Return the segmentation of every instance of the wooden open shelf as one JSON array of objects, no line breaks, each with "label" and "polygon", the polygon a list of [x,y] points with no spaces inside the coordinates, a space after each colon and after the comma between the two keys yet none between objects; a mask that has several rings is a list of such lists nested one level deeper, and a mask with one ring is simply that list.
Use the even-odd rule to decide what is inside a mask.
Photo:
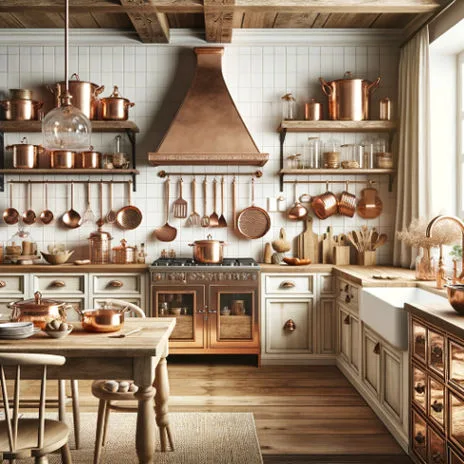
[{"label": "wooden open shelf", "polygon": [[[126,130],[137,133],[140,131],[138,127],[133,121],[91,121],[92,125],[92,130],[95,132],[122,132]],[[42,121],[0,121],[0,132],[41,132],[42,128]]]},{"label": "wooden open shelf", "polygon": [[295,120],[286,120],[281,122],[280,126],[278,128],[278,132],[285,130],[288,132],[392,132],[397,129],[397,125],[396,121],[371,120],[355,121],[343,121],[321,120],[317,121]]},{"label": "wooden open shelf", "polygon": [[139,170],[135,169],[65,169],[16,169],[0,169],[0,174],[32,175],[44,175],[48,174],[55,175],[72,175],[76,174],[85,175],[107,174],[114,175],[126,175],[139,174]]},{"label": "wooden open shelf", "polygon": [[341,168],[335,169],[329,169],[320,168],[316,169],[283,169],[279,171],[279,174],[288,175],[355,175],[379,175],[386,174],[391,175],[397,172],[393,169],[377,169],[379,168],[367,169],[362,168],[356,169],[345,169]]}]

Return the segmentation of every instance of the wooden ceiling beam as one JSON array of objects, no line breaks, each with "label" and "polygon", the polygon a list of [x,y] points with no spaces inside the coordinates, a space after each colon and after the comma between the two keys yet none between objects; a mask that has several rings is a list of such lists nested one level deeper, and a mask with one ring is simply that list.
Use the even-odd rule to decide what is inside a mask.
[{"label": "wooden ceiling beam", "polygon": [[206,41],[213,43],[230,43],[232,39],[232,35],[234,12],[234,8],[235,0],[204,0],[204,10],[205,32]]},{"label": "wooden ceiling beam", "polygon": [[[136,12],[127,14],[142,43],[169,43],[170,32],[169,29],[169,24],[165,13],[154,13],[148,14]],[[133,0],[120,0],[122,6],[126,6],[134,3]]]}]

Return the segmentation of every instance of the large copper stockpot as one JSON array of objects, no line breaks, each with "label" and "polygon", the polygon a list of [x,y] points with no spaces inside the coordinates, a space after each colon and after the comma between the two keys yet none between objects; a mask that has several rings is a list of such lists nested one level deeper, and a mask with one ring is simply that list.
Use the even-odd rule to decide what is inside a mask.
[{"label": "large copper stockpot", "polygon": [[30,120],[39,120],[39,112],[43,105],[44,102],[27,99],[11,99],[7,100],[0,101],[0,105],[3,109],[4,119],[8,121],[13,120],[19,121]]},{"label": "large copper stockpot", "polygon": [[109,97],[101,98],[101,119],[106,120],[127,120],[128,116],[129,108],[134,106],[136,103],[130,102],[127,98],[123,98],[120,94],[117,86],[114,86],[113,93]]},{"label": "large copper stockpot", "polygon": [[348,120],[359,121],[369,119],[369,97],[379,85],[380,77],[372,82],[363,79],[353,78],[350,72],[346,72],[343,79],[326,82],[321,76],[320,80],[324,94],[328,97],[328,111],[330,120]]},{"label": "large copper stockpot", "polygon": [[47,323],[55,319],[66,321],[66,309],[72,306],[64,302],[48,299],[43,299],[41,292],[37,291],[34,294],[34,299],[24,300],[9,303],[7,307],[12,308],[11,320],[17,322],[33,322],[34,326],[44,329]]},{"label": "large copper stockpot", "polygon": [[6,150],[12,150],[13,154],[13,167],[20,169],[32,169],[37,167],[37,161],[39,153],[44,149],[39,145],[28,144],[27,140],[24,136],[21,140],[22,143],[5,146]]},{"label": "large copper stockpot", "polygon": [[211,240],[212,236],[208,235],[206,240],[200,240],[188,245],[194,247],[193,253],[195,261],[206,264],[211,264],[222,263],[223,259],[223,249],[225,244],[223,241],[215,240]]},{"label": "large copper stockpot", "polygon": [[[72,97],[71,104],[78,108],[90,119],[98,119],[99,100],[98,95],[104,91],[104,86],[99,86],[93,83],[80,80],[78,75],[74,73],[68,82],[69,92]],[[66,81],[56,83],[54,88],[48,87],[51,93],[53,93],[55,97],[55,106],[60,107],[60,99],[66,90]]]},{"label": "large copper stockpot", "polygon": [[126,307],[121,309],[99,309],[77,310],[80,316],[83,329],[90,332],[99,332],[103,333],[108,332],[114,332],[120,330],[124,324],[124,313],[128,311],[130,307]]}]

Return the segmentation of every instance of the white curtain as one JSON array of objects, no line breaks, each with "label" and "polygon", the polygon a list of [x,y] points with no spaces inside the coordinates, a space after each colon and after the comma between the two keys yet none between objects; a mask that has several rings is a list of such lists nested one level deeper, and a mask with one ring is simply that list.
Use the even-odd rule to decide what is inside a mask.
[{"label": "white curtain", "polygon": [[[399,66],[399,117],[400,123],[398,153],[397,204],[395,230],[399,231],[408,226],[412,219],[420,217],[429,217],[431,208],[430,189],[431,181],[429,127],[429,39],[428,28],[423,28],[401,50]],[[415,258],[415,251],[394,237],[393,265],[409,268],[413,266]]]}]

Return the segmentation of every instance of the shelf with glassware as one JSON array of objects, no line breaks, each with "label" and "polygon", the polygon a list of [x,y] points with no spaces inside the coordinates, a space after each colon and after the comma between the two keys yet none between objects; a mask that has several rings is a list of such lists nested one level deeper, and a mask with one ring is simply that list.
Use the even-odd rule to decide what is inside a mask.
[{"label": "shelf with glassware", "polygon": [[345,121],[331,120],[283,120],[278,129],[280,136],[280,168],[279,172],[280,180],[280,188],[282,192],[285,175],[338,175],[342,176],[359,175],[389,175],[389,190],[392,190],[393,177],[396,171],[393,167],[387,167],[388,163],[383,167],[369,168],[355,167],[342,168],[344,167],[330,168],[284,168],[284,143],[288,132],[297,133],[307,132],[334,133],[334,132],[345,133],[388,133],[388,147],[391,148],[393,136],[397,128],[397,124],[395,121],[381,120]]},{"label": "shelf with glassware", "polygon": [[69,174],[84,175],[103,175],[107,174],[116,175],[131,175],[132,179],[133,191],[136,191],[136,175],[140,173],[136,168],[136,134],[140,131],[135,123],[131,121],[102,121],[92,120],[92,131],[98,133],[116,133],[120,132],[126,134],[131,145],[131,167],[127,169],[123,168],[87,168],[83,169],[77,168],[30,168],[26,169],[18,168],[5,168],[5,158],[4,133],[37,133],[42,131],[42,122],[35,120],[27,120],[25,121],[0,121],[0,191],[4,192],[4,175],[13,175],[17,174],[26,175],[65,175]]}]

